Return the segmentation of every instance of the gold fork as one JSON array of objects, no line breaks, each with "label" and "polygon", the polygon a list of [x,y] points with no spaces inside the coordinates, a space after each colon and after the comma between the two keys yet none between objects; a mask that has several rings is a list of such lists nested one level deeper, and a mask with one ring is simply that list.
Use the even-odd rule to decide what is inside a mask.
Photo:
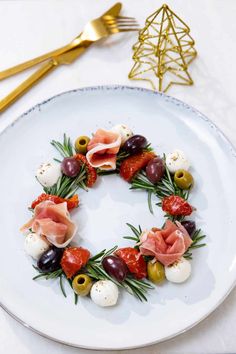
[{"label": "gold fork", "polygon": [[73,40],[69,45],[27,62],[6,70],[0,73],[0,79],[3,79],[33,66],[50,58],[45,64],[44,64],[34,73],[8,95],[0,101],[0,113],[26,92],[36,83],[50,72],[54,70],[57,66],[64,64],[70,64],[88,48],[93,43],[109,36],[113,34],[122,32],[135,31],[139,30],[135,19],[131,17],[126,17],[105,15],[89,22],[85,27],[82,33]]}]

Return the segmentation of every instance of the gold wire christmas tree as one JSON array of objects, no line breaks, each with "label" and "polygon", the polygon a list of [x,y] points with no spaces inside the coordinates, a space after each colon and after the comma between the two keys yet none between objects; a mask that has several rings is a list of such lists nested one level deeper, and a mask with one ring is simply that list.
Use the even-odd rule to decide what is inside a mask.
[{"label": "gold wire christmas tree", "polygon": [[[145,26],[139,33],[139,41],[133,46],[134,52],[133,59],[135,62],[129,74],[129,78],[135,80],[144,80],[150,82],[153,89],[165,92],[174,84],[181,85],[192,85],[193,81],[188,71],[188,65],[193,61],[197,54],[194,48],[195,43],[193,39],[190,35],[190,29],[165,3],[161,8],[147,18]],[[153,73],[157,80],[153,79]]]}]

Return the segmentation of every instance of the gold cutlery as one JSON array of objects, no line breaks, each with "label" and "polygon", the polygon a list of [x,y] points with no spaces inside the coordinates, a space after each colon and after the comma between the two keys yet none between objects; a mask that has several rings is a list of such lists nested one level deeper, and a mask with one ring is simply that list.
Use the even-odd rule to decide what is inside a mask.
[{"label": "gold cutlery", "polygon": [[[52,57],[55,56],[62,54],[62,53],[72,49],[78,45],[78,40],[80,37],[82,33],[80,33],[77,37],[68,44],[67,45],[55,50],[25,62],[0,72],[0,80],[2,80],[23,71]],[[114,17],[119,16],[120,10],[121,12],[122,4],[120,3],[116,3],[116,4],[102,15],[103,16],[109,15]]]},{"label": "gold cutlery", "polygon": [[2,80],[18,73],[47,60],[40,68],[3,99],[0,102],[0,113],[4,110],[26,92],[35,84],[58,66],[64,64],[70,64],[76,59],[92,44],[97,41],[116,33],[132,31],[137,31],[138,29],[137,24],[134,18],[118,16],[121,9],[121,4],[117,3],[104,14],[100,17],[87,23],[82,33],[75,38],[72,42],[65,46],[54,51],[48,53],[26,62],[0,72],[0,80]]}]

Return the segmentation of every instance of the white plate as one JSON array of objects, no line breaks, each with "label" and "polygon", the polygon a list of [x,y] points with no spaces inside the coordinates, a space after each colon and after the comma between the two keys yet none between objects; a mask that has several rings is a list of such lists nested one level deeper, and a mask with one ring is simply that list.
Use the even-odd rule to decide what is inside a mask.
[{"label": "white plate", "polygon": [[[214,310],[222,301],[233,287],[236,279],[235,204],[236,196],[235,181],[236,169],[235,150],[215,125],[200,113],[182,102],[168,96],[139,88],[119,87],[114,86],[80,89],[62,94],[36,106],[18,119],[16,123],[4,131],[0,136],[1,196],[0,200],[1,220],[1,242],[0,271],[1,286],[0,299],[3,308],[26,326],[49,338],[74,346],[97,349],[118,349],[138,347],[158,342],[174,336],[192,327]],[[194,252],[192,278],[184,284],[176,285],[167,282],[150,293],[147,303],[141,303],[127,293],[122,293],[117,307],[105,309],[97,307],[88,298],[79,300],[78,306],[74,306],[72,293],[67,289],[68,295],[67,300],[62,296],[57,281],[31,281],[34,272],[31,259],[27,258],[23,250],[23,237],[19,232],[19,227],[31,216],[26,207],[42,191],[34,178],[34,171],[40,163],[55,156],[55,152],[49,143],[51,139],[60,139],[65,131],[73,139],[82,134],[89,135],[99,127],[109,128],[114,125],[121,122],[130,126],[136,133],[140,133],[147,137],[158,153],[168,152],[177,147],[187,152],[193,166],[192,171],[196,182],[190,201],[197,209],[195,217],[198,226],[202,228],[207,235],[207,247]],[[95,188],[87,192],[80,192],[81,206],[74,216],[79,228],[79,236],[76,241],[82,245],[88,247],[93,253],[117,244],[124,246],[130,243],[122,238],[128,231],[125,223],[141,224],[143,228],[163,225],[163,216],[160,210],[156,208],[154,217],[149,213],[145,192],[129,191],[129,185],[116,176],[107,176],[100,179]]]}]

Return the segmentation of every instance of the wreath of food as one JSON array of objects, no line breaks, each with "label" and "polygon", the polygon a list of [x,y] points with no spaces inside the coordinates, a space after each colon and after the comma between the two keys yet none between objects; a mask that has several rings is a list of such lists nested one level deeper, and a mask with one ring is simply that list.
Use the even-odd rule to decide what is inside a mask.
[{"label": "wreath of food", "polygon": [[[32,218],[20,228],[25,235],[24,250],[37,262],[33,266],[38,273],[33,279],[44,279],[48,280],[58,278],[62,293],[66,298],[64,283],[65,279],[69,282],[77,304],[78,296],[90,296],[91,300],[96,304],[103,307],[116,305],[119,295],[119,289],[123,289],[142,301],[147,299],[147,292],[166,280],[175,283],[185,282],[191,274],[191,266],[192,250],[206,245],[202,242],[205,237],[189,217],[196,209],[187,201],[194,184],[193,177],[190,172],[190,163],[182,150],[176,150],[161,157],[157,155],[144,136],[135,134],[126,125],[120,124],[109,130],[99,129],[90,137],[84,136],[78,137],[74,143],[65,134],[62,143],[54,140],[50,142],[61,155],[62,160],[56,158],[51,162],[47,162],[40,165],[36,172],[36,178],[43,188],[43,193],[34,200],[29,208],[32,213]],[[74,247],[70,244],[77,232],[77,225],[71,220],[70,212],[79,206],[78,189],[88,190],[93,187],[99,175],[116,174],[128,182],[132,190],[143,190],[147,192],[149,212],[153,213],[152,200],[154,196],[158,198],[158,205],[164,212],[165,222],[162,227],[152,227],[146,231],[127,223],[132,235],[123,237],[133,242],[132,246],[120,248],[116,246],[92,256],[89,250],[79,246]]]}]

